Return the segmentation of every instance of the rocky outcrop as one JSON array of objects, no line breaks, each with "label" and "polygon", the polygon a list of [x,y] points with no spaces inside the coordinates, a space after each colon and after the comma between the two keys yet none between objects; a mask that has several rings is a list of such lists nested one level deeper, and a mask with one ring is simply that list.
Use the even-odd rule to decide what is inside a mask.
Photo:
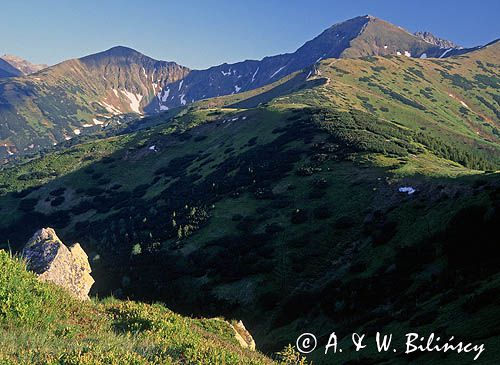
[{"label": "rocky outcrop", "polygon": [[245,327],[241,320],[237,321],[228,321],[220,317],[216,317],[211,319],[213,320],[221,321],[230,326],[234,332],[234,337],[242,348],[244,348],[254,351],[256,347],[255,341],[250,333]]},{"label": "rocky outcrop", "polygon": [[242,321],[240,319],[240,321],[232,323],[231,326],[234,330],[236,339],[243,348],[247,348],[251,350],[255,350],[255,342],[253,338],[249,332],[245,327]]},{"label": "rocky outcrop", "polygon": [[66,289],[76,297],[82,300],[89,300],[88,292],[95,281],[90,274],[91,270],[87,255],[78,243],[68,247],[60,240],[52,228],[43,228],[36,232],[23,249],[22,256],[27,260],[27,268],[35,273],[41,281],[51,282]]},{"label": "rocky outcrop", "polygon": [[441,48],[459,48],[459,46],[453,42],[451,41],[440,38],[429,32],[425,31],[423,32],[415,32],[414,35],[420,38],[429,43],[437,46]]}]

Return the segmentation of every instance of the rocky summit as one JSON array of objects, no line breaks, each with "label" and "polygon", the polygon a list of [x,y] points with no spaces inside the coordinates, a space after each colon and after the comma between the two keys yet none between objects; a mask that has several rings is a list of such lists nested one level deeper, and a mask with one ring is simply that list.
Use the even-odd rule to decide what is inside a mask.
[{"label": "rocky summit", "polygon": [[95,280],[90,276],[91,270],[87,255],[78,243],[68,247],[61,241],[52,228],[43,228],[36,232],[23,249],[22,255],[27,261],[27,269],[37,274],[41,281],[51,282],[66,289],[79,299],[84,300],[89,300],[88,294]]}]

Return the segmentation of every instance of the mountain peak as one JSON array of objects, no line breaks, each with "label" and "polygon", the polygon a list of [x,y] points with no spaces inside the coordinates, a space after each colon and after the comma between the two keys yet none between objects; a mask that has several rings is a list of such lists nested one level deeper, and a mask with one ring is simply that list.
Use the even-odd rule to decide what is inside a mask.
[{"label": "mountain peak", "polygon": [[115,46],[104,51],[91,55],[89,56],[94,56],[98,55],[105,56],[122,57],[126,57],[145,56],[145,55],[132,48],[124,46],[118,45],[120,46]]},{"label": "mountain peak", "polygon": [[158,61],[147,56],[129,47],[123,46],[116,46],[111,48],[104,51],[82,57],[78,60],[88,65],[92,64],[96,65],[97,64],[105,63],[105,64],[118,62],[127,64],[134,63],[142,64],[143,62],[154,63]]}]

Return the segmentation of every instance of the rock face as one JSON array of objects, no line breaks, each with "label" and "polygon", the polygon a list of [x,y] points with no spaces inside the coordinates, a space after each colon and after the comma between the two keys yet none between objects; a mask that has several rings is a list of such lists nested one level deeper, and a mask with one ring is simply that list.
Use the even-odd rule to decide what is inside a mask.
[{"label": "rock face", "polygon": [[413,33],[418,37],[421,38],[427,42],[434,45],[438,46],[441,48],[459,48],[459,46],[453,42],[451,41],[440,38],[429,32],[425,31],[423,32],[417,32]]},{"label": "rock face", "polygon": [[90,274],[91,270],[87,255],[78,243],[68,247],[62,243],[52,228],[43,228],[35,233],[33,237],[27,243],[22,252],[22,256],[27,260],[27,269],[37,274],[41,281],[51,282],[66,289],[76,297],[82,300],[89,300],[88,292],[95,281]]},{"label": "rock face", "polygon": [[240,345],[244,348],[247,348],[251,350],[255,350],[255,342],[253,338],[249,332],[245,327],[242,321],[241,320],[239,321],[231,324],[231,325],[235,332],[235,336]]}]

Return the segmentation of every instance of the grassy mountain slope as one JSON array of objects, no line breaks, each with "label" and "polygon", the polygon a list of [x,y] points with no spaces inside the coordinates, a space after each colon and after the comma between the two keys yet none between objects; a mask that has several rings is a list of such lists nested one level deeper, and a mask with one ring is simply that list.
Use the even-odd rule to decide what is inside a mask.
[{"label": "grassy mountain slope", "polygon": [[264,86],[327,58],[355,58],[363,56],[379,56],[404,54],[417,58],[424,54],[428,57],[442,56],[446,51],[392,24],[370,16],[360,16],[332,26],[294,52],[265,58],[259,61],[249,60],[233,64],[223,64],[204,70],[189,70],[172,62],[163,62],[154,60],[126,47],[116,47],[104,52],[74,60],[67,61],[27,77],[3,80],[0,84],[0,158],[29,153],[81,134],[94,134],[106,127],[119,125],[128,121],[123,115],[129,113],[157,113],[203,99],[239,93]]},{"label": "grassy mountain slope", "polygon": [[[246,107],[273,100],[273,105],[329,106],[344,110],[356,109],[361,110],[420,134],[424,140],[424,135],[438,136],[449,145],[461,149],[474,150],[491,162],[483,166],[483,169],[494,168],[499,146],[500,131],[497,90],[499,86],[498,59],[500,52],[500,43],[497,42],[480,50],[462,56],[441,60],[413,59],[405,57],[390,57],[367,58],[352,60],[326,60],[310,70],[294,77],[303,81],[306,72],[308,76],[300,87],[295,85],[286,92],[279,91],[283,86],[274,85],[250,98],[232,99],[224,99],[223,105],[230,105]],[[308,84],[322,84],[321,87],[311,89]]]},{"label": "grassy mountain slope", "polygon": [[[423,60],[404,57],[389,57],[344,61],[326,60],[318,66],[315,77],[325,79],[324,86],[319,90],[298,92],[275,102],[279,104],[296,103],[314,106],[319,105],[328,105],[347,110],[354,108],[365,111],[414,131],[418,131],[422,134],[437,136],[449,145],[459,148],[476,149],[488,159],[498,159],[500,136],[500,120],[498,99],[500,43],[497,42],[481,50],[461,56],[444,60]],[[482,169],[494,168],[495,161],[491,161],[493,165],[485,165]]]},{"label": "grassy mountain slope", "polygon": [[102,301],[80,302],[59,288],[37,280],[34,275],[26,271],[24,263],[12,257],[0,249],[0,264],[2,268],[0,275],[0,363],[5,364],[180,364],[213,364],[217,363],[234,364],[270,364],[274,362],[258,353],[242,349],[234,337],[233,330],[227,322],[219,319],[194,319],[181,316],[158,304],[150,305],[112,299]]},{"label": "grassy mountain slope", "polygon": [[[39,170],[62,175],[41,187],[2,197],[2,234],[13,245],[26,239],[22,233],[49,222],[62,230],[64,239],[80,239],[91,254],[99,293],[114,293],[140,299],[161,299],[177,310],[206,315],[223,314],[245,318],[262,349],[273,352],[290,342],[306,327],[325,335],[332,327],[346,333],[354,329],[394,329],[395,333],[439,327],[443,332],[469,338],[471,333],[490,344],[496,340],[494,307],[496,256],[492,240],[498,216],[498,175],[455,179],[404,174],[409,156],[364,153],[303,120],[293,119],[302,114],[257,110],[238,115],[239,122],[211,123],[175,137],[158,131],[80,146],[8,172],[13,183],[39,184]],[[461,175],[469,172],[455,164],[437,159],[430,161],[451,173]],[[400,185],[416,187],[418,194],[411,196],[398,192]],[[470,241],[482,246],[478,251],[469,249]],[[429,166],[428,156],[415,157]],[[491,318],[488,326],[477,318]]]},{"label": "grassy mountain slope", "polygon": [[[195,108],[212,108],[217,107],[250,108],[266,103],[278,108],[317,107],[330,107],[340,110],[361,110],[402,128],[413,134],[414,139],[432,148],[437,155],[453,160],[470,168],[482,170],[498,170],[498,160],[500,136],[499,102],[497,92],[499,86],[498,61],[500,54],[500,43],[496,42],[477,51],[464,55],[447,59],[414,59],[402,56],[369,57],[351,60],[327,60],[271,84],[245,93],[207,100],[198,103]],[[137,123],[137,127],[161,123],[166,116],[147,118]],[[438,139],[441,146],[437,148]]]},{"label": "grassy mountain slope", "polygon": [[[244,319],[261,349],[273,352],[292,342],[305,329],[327,337],[331,329],[343,333],[380,330],[401,335],[406,332],[438,330],[442,334],[486,343],[490,347],[498,341],[498,247],[494,241],[500,206],[498,173],[484,173],[488,169],[498,169],[498,143],[489,122],[499,122],[481,98],[492,104],[496,87],[483,83],[496,78],[496,46],[469,55],[444,61],[386,57],[350,61],[330,60],[258,90],[201,102],[187,108],[141,121],[144,130],[55,151],[43,157],[2,170],[0,177],[0,234],[15,249],[37,228],[48,225],[56,227],[65,241],[80,241],[90,255],[99,293],[165,301],[174,310],[208,316],[221,314]],[[426,364],[469,363],[469,357],[421,355],[413,359]],[[382,360],[385,354],[364,353],[366,362]],[[468,114],[460,111],[460,104],[450,93],[469,105]],[[410,196],[398,189],[410,186],[417,191]],[[480,362],[492,363],[487,353]],[[396,363],[402,359],[393,357],[385,363]],[[479,113],[486,124],[476,123]],[[469,132],[472,124],[481,134]],[[353,357],[346,352],[339,361]],[[318,356],[316,363],[329,360]]]},{"label": "grassy mountain slope", "polygon": [[94,133],[110,125],[119,124],[127,120],[122,114],[132,113],[137,117],[156,95],[163,85],[183,77],[189,70],[172,62],[156,61],[133,50],[123,47],[116,47],[107,51],[79,59],[66,61],[29,76],[8,79],[0,82],[0,157],[53,145],[82,134]]}]

